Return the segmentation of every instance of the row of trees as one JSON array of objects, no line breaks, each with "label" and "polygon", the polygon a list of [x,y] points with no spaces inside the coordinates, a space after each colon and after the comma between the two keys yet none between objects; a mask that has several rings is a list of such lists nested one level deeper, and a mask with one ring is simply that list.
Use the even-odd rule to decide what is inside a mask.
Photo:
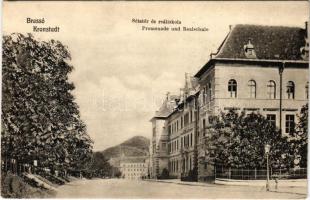
[{"label": "row of trees", "polygon": [[37,159],[39,167],[47,167],[52,170],[59,170],[64,171],[72,169],[74,170],[88,168],[84,165],[90,162],[92,152],[92,141],[86,132],[86,127],[80,118],[78,105],[74,102],[74,98],[71,92],[74,88],[74,84],[69,82],[68,77],[73,68],[68,62],[71,58],[68,49],[61,42],[53,40],[47,42],[35,40],[31,34],[25,35],[16,33],[9,35],[3,36],[2,84],[2,116],[1,121],[2,125],[1,138],[1,155],[2,161],[6,163],[14,159],[17,163],[24,164],[32,164]]},{"label": "row of trees", "polygon": [[89,168],[84,171],[85,175],[91,178],[92,177],[97,177],[101,178],[106,177],[118,177],[118,179],[121,175],[121,174],[120,170],[116,167],[112,166],[108,161],[103,154],[99,152],[95,152],[92,157],[92,160],[89,166]]},{"label": "row of trees", "polygon": [[308,104],[307,104],[301,108],[301,111],[299,117],[298,115],[299,120],[293,133],[291,133],[291,142],[294,146],[294,154],[296,158],[300,161],[299,164],[300,167],[307,167],[307,163],[308,139]]},{"label": "row of trees", "polygon": [[[247,115],[243,112],[240,114],[232,110],[226,113],[221,113],[207,130],[207,143],[209,151],[207,152],[207,156],[214,159],[216,163],[227,167],[238,168],[264,168],[266,165],[264,146],[268,143],[271,147],[270,152],[270,166],[273,168],[287,168],[292,167],[297,164],[301,167],[306,167],[307,159],[307,143],[308,105],[305,105],[301,110],[298,123],[295,131],[286,136],[282,134],[273,123],[269,121],[262,115],[253,113]],[[295,162],[299,160],[299,164]]]}]

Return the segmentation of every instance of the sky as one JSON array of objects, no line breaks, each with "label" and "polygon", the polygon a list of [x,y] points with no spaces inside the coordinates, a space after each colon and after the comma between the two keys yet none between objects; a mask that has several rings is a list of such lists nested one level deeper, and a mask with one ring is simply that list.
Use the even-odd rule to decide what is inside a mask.
[{"label": "sky", "polygon": [[[122,1],[110,2],[67,2],[63,1],[57,2],[16,2],[3,2],[3,34],[9,34],[14,32],[31,33],[39,40],[45,40],[56,39],[67,45],[72,57],[70,63],[74,66],[74,70],[70,75],[70,80],[75,84],[76,88],[73,92],[76,101],[79,106],[82,120],[86,123],[88,133],[94,141],[94,151],[102,150],[120,143],[131,137],[138,135],[150,138],[152,130],[150,120],[159,107],[167,92],[179,94],[179,88],[183,87],[186,72],[194,75],[208,60],[211,52],[215,52],[229,31],[229,25],[242,24],[250,24],[304,27],[304,23],[309,17],[309,6],[307,1],[294,2],[284,1],[268,2],[264,1],[240,2],[235,1],[201,2],[126,2]],[[145,24],[133,23],[131,19],[179,20],[182,27],[206,27],[209,31],[142,31],[142,25],[149,26],[163,26],[156,24]],[[33,32],[33,25],[42,27],[59,26],[60,33],[41,33]],[[26,23],[26,18],[37,19],[44,18],[45,24],[34,24]],[[167,25],[173,27],[178,25]]]}]

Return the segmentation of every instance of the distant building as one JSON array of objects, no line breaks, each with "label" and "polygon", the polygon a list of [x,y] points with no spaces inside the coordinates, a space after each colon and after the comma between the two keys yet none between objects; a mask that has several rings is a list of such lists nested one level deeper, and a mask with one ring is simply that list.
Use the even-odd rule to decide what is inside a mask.
[{"label": "distant building", "polygon": [[[309,94],[308,81],[309,50],[308,27],[306,22],[306,28],[248,25],[239,25],[233,26],[215,54],[211,54],[210,60],[197,72],[193,78],[186,77],[184,92],[176,100],[173,109],[167,110],[162,114],[161,110],[152,118],[153,130],[152,158],[156,161],[151,164],[158,176],[164,168],[168,169],[170,177],[186,177],[197,165],[198,181],[212,181],[214,177],[214,164],[211,158],[205,157],[206,153],[212,151],[209,146],[206,137],[208,135],[207,128],[213,121],[214,117],[223,112],[233,109],[239,112],[243,111],[247,113],[258,112],[279,127],[283,134],[288,134],[292,131],[297,120],[296,114],[300,112],[301,107],[307,103]],[[173,100],[168,96],[162,107],[166,107],[167,101]],[[164,147],[168,144],[168,148]]]},{"label": "distant building", "polygon": [[143,179],[148,177],[149,165],[149,161],[147,157],[124,157],[126,158],[122,158],[120,162],[120,169],[123,178],[133,180],[138,180]]},{"label": "distant building", "polygon": [[165,129],[165,123],[167,118],[171,113],[177,105],[175,100],[180,98],[178,96],[174,95],[167,94],[167,97],[163,103],[160,109],[156,113],[154,117],[150,120],[152,123],[152,135],[150,145],[150,177],[153,178],[158,178],[162,172],[163,168],[168,170],[168,145],[167,145],[169,140],[168,133]]}]

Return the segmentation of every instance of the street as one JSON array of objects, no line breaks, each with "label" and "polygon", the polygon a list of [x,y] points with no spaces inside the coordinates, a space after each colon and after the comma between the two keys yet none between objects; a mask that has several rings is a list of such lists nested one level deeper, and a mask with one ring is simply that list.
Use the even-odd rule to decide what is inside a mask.
[{"label": "street", "polygon": [[56,198],[183,198],[181,199],[187,198],[191,199],[196,198],[231,198],[262,199],[260,198],[297,199],[306,198],[306,193],[298,193],[286,191],[287,192],[266,192],[264,187],[258,186],[232,186],[207,184],[203,186],[179,185],[181,184],[146,181],[138,181],[119,179],[98,179],[88,180],[85,179],[71,182],[58,188]]}]

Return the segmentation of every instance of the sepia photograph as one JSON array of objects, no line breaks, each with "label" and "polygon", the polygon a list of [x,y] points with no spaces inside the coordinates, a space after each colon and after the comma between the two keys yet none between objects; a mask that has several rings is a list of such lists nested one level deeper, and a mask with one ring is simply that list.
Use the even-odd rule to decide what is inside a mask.
[{"label": "sepia photograph", "polygon": [[2,70],[1,117],[1,198],[20,198],[127,199],[306,199],[308,195],[307,165],[308,161],[309,41],[309,1],[95,1],[4,1],[2,7]]}]

